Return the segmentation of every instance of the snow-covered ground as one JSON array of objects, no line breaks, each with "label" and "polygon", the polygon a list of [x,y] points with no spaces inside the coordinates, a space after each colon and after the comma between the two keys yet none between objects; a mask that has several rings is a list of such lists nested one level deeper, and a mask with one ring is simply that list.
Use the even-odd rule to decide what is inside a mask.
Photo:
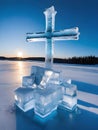
[{"label": "snow-covered ground", "polygon": [[0,61],[0,130],[32,130],[30,129],[39,130],[51,130],[56,129],[60,130],[65,130],[65,128],[68,130],[78,130],[80,129],[85,130],[89,129],[90,130],[98,130],[98,80],[98,65],[81,65],[61,64],[54,64],[53,68],[61,72],[61,76],[64,80],[71,79],[73,83],[77,85],[78,89],[78,109],[74,112],[76,113],[65,112],[65,113],[61,111],[57,118],[55,119],[52,118],[50,121],[43,126],[35,123],[31,119],[31,115],[34,115],[32,114],[28,114],[27,112],[27,117],[22,113],[17,112],[13,111],[14,97],[14,91],[16,88],[21,86],[21,84],[22,76],[29,75],[31,70],[31,66],[36,65],[40,66],[44,66],[44,62],[35,62],[9,61]]}]

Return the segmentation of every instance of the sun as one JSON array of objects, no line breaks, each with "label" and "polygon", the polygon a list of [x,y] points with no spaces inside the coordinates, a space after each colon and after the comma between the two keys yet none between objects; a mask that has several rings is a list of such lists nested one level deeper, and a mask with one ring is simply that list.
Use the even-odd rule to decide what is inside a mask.
[{"label": "sun", "polygon": [[22,52],[18,52],[17,55],[17,57],[21,57],[19,58],[23,57],[23,53]]}]

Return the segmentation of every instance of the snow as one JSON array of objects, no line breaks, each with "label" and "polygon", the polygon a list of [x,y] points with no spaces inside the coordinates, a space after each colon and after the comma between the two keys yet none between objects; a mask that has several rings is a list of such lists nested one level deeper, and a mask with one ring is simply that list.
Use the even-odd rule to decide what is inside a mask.
[{"label": "snow", "polygon": [[[15,130],[19,130],[22,128],[23,130],[32,129],[40,130],[43,129],[47,130],[50,129],[50,130],[59,128],[63,130],[66,128],[68,130],[73,128],[70,127],[74,126],[75,130],[82,129],[84,130],[91,129],[97,130],[98,128],[98,78],[98,65],[81,65],[61,64],[54,64],[53,66],[54,70],[60,71],[61,72],[61,78],[62,76],[64,80],[72,79],[71,80],[72,83],[77,85],[78,93],[77,91],[78,101],[78,108],[76,112],[75,113],[65,112],[61,110],[58,110],[59,116],[54,117],[50,118],[49,122],[45,124],[45,128],[44,128],[38,124],[34,123],[33,116],[33,112],[32,114],[26,113],[28,114],[24,116],[22,112],[18,111],[17,110],[15,114],[14,107],[14,90],[20,86],[21,86],[22,82],[22,77],[26,75],[29,75],[31,71],[31,66],[35,66],[37,65],[43,67],[45,63],[41,62],[35,62],[9,61],[0,61],[0,130],[11,130],[11,129]],[[31,122],[30,124],[31,120],[33,120],[32,123]],[[22,125],[20,124],[24,124],[24,126]],[[73,124],[76,123],[75,125]]]}]

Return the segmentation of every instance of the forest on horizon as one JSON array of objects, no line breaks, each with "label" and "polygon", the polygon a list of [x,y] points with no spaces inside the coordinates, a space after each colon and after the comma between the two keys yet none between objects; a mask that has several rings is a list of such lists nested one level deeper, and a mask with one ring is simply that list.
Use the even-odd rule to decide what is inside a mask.
[{"label": "forest on horizon", "polygon": [[[82,57],[78,57],[66,58],[63,59],[59,58],[54,58],[53,62],[54,60],[54,63],[61,63],[76,64],[87,64],[91,65],[98,64],[98,57],[92,56],[82,56],[84,57],[80,56]],[[45,61],[45,58],[41,57],[29,57],[25,58],[19,57],[8,57],[0,56],[0,60],[4,60],[17,61],[29,61],[27,60],[32,61]]]}]

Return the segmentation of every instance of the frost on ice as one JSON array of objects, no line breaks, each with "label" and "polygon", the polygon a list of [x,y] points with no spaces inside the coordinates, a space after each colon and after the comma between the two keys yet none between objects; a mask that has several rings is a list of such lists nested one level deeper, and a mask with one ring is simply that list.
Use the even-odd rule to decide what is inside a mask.
[{"label": "frost on ice", "polygon": [[46,28],[45,32],[33,33],[28,33],[27,36],[27,41],[30,42],[41,41],[45,41],[46,43],[46,50],[45,63],[46,67],[45,68],[37,66],[32,66],[30,76],[24,76],[22,80],[22,87],[19,88],[15,90],[15,101],[17,106],[25,112],[31,109],[34,109],[35,114],[43,118],[47,116],[52,113],[52,112],[58,108],[58,106],[65,108],[71,111],[72,111],[76,108],[77,102],[77,89],[76,85],[71,84],[71,80],[69,80],[66,82],[60,78],[60,73],[52,69],[53,57],[54,50],[53,48],[55,39],[56,40],[74,40],[78,39],[79,34],[77,26],[76,28],[61,30],[63,31],[55,31],[55,16],[57,12],[55,10],[53,6],[44,11],[44,12],[46,20]]}]

